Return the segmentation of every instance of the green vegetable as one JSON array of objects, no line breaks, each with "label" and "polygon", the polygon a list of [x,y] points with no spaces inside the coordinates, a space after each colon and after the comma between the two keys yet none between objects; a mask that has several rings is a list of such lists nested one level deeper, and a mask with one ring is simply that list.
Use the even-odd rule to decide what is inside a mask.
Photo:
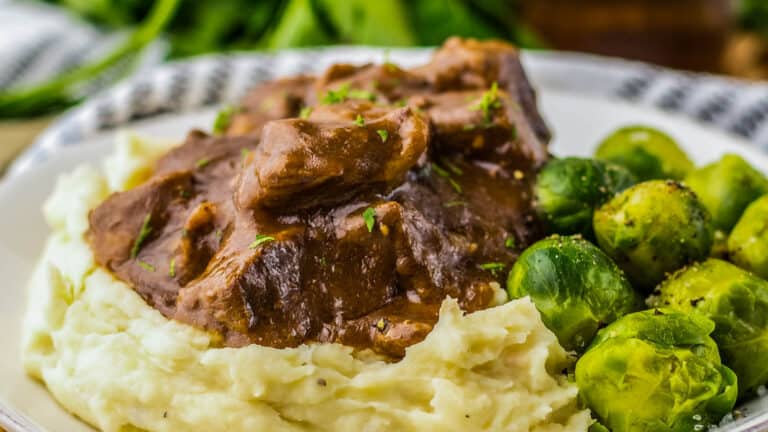
[{"label": "green vegetable", "polygon": [[299,118],[304,119],[308,119],[311,114],[312,110],[312,108],[307,106],[303,106],[305,107],[302,107],[299,114]]},{"label": "green vegetable", "polygon": [[625,272],[635,287],[649,292],[670,273],[691,262],[706,258],[711,251],[713,239],[713,229],[709,214],[693,192],[678,182],[655,180],[638,184],[624,191],[595,212],[593,222],[598,244]]},{"label": "green vegetable", "polygon": [[728,240],[728,252],[731,260],[739,266],[758,275],[763,278],[768,279],[768,195],[764,195],[749,205],[733,229]]},{"label": "green vegetable", "polygon": [[134,259],[137,257],[140,250],[146,240],[152,232],[151,221],[151,214],[147,214],[145,218],[138,234],[135,240],[130,253],[131,258]]},{"label": "green vegetable", "polygon": [[271,236],[262,234],[257,234],[254,241],[249,245],[249,249],[255,249],[264,244],[275,240],[275,238]]},{"label": "green vegetable", "polygon": [[224,133],[231,123],[232,117],[235,112],[235,106],[228,105],[223,108],[218,112],[213,125],[213,133],[219,135]]},{"label": "green vegetable", "polygon": [[695,314],[691,315],[663,310],[648,310],[627,315],[600,331],[591,346],[576,364],[575,375],[581,397],[598,421],[613,432],[640,432],[663,431],[678,432],[705,431],[733,409],[738,390],[735,373],[721,363],[717,346],[710,336],[715,324],[705,317]]},{"label": "green vegetable", "polygon": [[571,157],[549,161],[538,174],[534,190],[537,211],[550,232],[561,234],[581,234],[590,239],[594,237],[592,223],[594,209],[612,198],[618,193],[635,184],[635,178],[627,169],[612,163],[598,160]]},{"label": "green vegetable", "polygon": [[359,114],[358,114],[354,122],[357,126],[362,127],[365,125],[365,121],[361,115]]},{"label": "green vegetable", "polygon": [[88,81],[94,80],[113,67],[119,62],[130,58],[154,40],[173,16],[179,0],[158,0],[154,5],[146,21],[120,45],[103,58],[92,63],[86,64],[63,74],[49,81],[28,87],[16,88],[0,92],[0,117],[14,117],[29,116],[53,111],[70,105],[79,100],[81,96],[77,92],[77,87]]},{"label": "green vegetable", "polygon": [[472,110],[478,110],[482,112],[484,124],[488,124],[492,123],[494,112],[502,107],[501,102],[498,96],[498,83],[494,81],[488,91],[484,92],[479,102],[471,107]]},{"label": "green vegetable", "polygon": [[662,179],[682,180],[694,168],[693,164],[685,153],[671,137],[656,129],[645,126],[628,126],[615,131],[602,142],[596,151],[595,156],[600,159],[608,160],[626,167],[641,181],[656,179]]},{"label": "green vegetable", "polygon": [[374,209],[369,207],[364,210],[363,214],[363,218],[366,226],[369,232],[372,232],[375,225],[376,217],[376,213]]},{"label": "green vegetable", "polygon": [[711,214],[716,228],[729,232],[737,222],[743,212],[749,204],[762,195],[768,193],[768,179],[739,156],[730,154],[716,162],[694,171],[687,176],[685,182],[699,197]]},{"label": "green vegetable", "polygon": [[530,296],[539,311],[545,324],[557,335],[561,345],[570,350],[581,350],[589,344],[599,328],[638,308],[641,304],[641,298],[633,289],[620,269],[598,248],[577,236],[566,237],[554,236],[538,242],[526,249],[514,265],[507,279],[507,289],[511,298]]},{"label": "green vegetable", "polygon": [[377,129],[377,133],[380,137],[382,141],[382,142],[386,143],[386,142],[388,138],[388,131],[383,129],[379,129],[378,131]]},{"label": "green vegetable", "polygon": [[768,310],[768,282],[725,261],[714,259],[710,259],[679,272],[660,286],[660,295],[651,299],[653,303],[678,310],[685,313],[697,312],[714,321],[716,326],[712,336],[717,343],[724,363],[734,370],[738,377],[742,394],[755,390],[758,386],[768,383]]}]

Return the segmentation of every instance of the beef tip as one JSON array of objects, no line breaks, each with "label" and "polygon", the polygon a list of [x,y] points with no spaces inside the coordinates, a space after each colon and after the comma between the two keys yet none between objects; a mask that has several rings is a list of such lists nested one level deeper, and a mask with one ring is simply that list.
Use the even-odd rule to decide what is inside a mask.
[{"label": "beef tip", "polygon": [[348,99],[352,100],[359,99],[380,103],[393,104],[403,104],[410,95],[427,92],[430,84],[425,78],[421,77],[390,63],[379,65],[368,64],[359,66],[345,64],[335,65],[331,67],[316,80],[313,98],[308,101],[311,105],[340,102]]},{"label": "beef tip", "polygon": [[306,98],[314,84],[315,78],[304,75],[263,83],[250,90],[248,94],[242,101],[226,130],[226,135],[242,135],[258,131],[267,121],[298,116],[302,107],[307,105]]},{"label": "beef tip", "polygon": [[369,118],[363,109],[356,122],[347,120],[349,114],[341,110],[338,121],[318,121],[295,119],[270,122],[264,128],[261,142],[253,156],[248,158],[238,184],[236,193],[238,205],[242,208],[260,207],[293,211],[297,209],[336,204],[366,192],[385,193],[403,181],[408,170],[415,165],[426,149],[429,130],[427,122],[408,108],[390,110],[385,116]]},{"label": "beef tip", "polygon": [[436,154],[446,154],[459,153],[471,158],[492,161],[508,167],[528,166],[532,164],[539,164],[548,158],[546,148],[535,135],[516,102],[504,91],[493,89],[485,91],[465,91],[449,92],[412,98],[411,102],[427,112],[435,135],[431,151]]},{"label": "beef tip", "polygon": [[202,131],[192,130],[187,136],[183,144],[171,150],[157,161],[154,172],[154,176],[160,176],[175,172],[201,170],[210,171],[214,166],[218,166],[221,161],[227,164],[216,168],[222,171],[219,176],[231,176],[241,167],[235,161],[242,158],[243,154],[253,151],[258,144],[258,136],[217,137],[211,136]]},{"label": "beef tip", "polygon": [[540,141],[548,142],[551,137],[549,130],[537,109],[535,93],[530,84],[520,62],[519,52],[513,45],[500,41],[482,41],[454,37],[447,40],[444,44],[434,55],[430,63],[412,71],[416,74],[425,77],[432,85],[435,91],[439,93],[444,91],[470,89],[489,89],[494,81],[518,102],[528,122]]}]

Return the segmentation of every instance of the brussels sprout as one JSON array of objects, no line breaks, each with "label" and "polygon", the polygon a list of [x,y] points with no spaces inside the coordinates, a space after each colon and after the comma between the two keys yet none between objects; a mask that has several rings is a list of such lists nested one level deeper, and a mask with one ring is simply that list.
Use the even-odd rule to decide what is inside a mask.
[{"label": "brussels sprout", "polygon": [[694,265],[675,274],[672,278],[661,285],[659,296],[651,299],[651,303],[688,313],[696,311],[713,320],[717,326],[712,336],[717,343],[723,358],[723,362],[736,372],[742,393],[748,392],[768,382],[768,282],[761,279],[727,262],[715,259],[710,259],[702,263]]},{"label": "brussels sprout", "polygon": [[731,260],[737,265],[758,275],[763,278],[768,278],[768,194],[749,205],[732,231],[728,241],[728,250]]},{"label": "brussels sprout", "polygon": [[581,350],[588,345],[599,328],[630,312],[638,309],[641,304],[641,298],[633,289],[621,271],[600,249],[578,236],[565,237],[553,236],[536,243],[524,251],[510,271],[507,282],[507,289],[511,298],[530,296],[542,316],[544,322],[557,336],[562,346],[570,350]]},{"label": "brussels sprout", "polygon": [[737,398],[737,382],[735,374],[722,364],[714,341],[708,336],[715,324],[705,317],[696,314],[688,315],[676,312],[657,309],[630,314],[601,330],[585,354],[578,360],[575,370],[576,381],[582,399],[600,422],[613,432],[656,431],[691,431],[706,430],[731,411]]},{"label": "brussels sprout", "polygon": [[719,161],[691,172],[684,181],[699,197],[711,214],[715,227],[729,233],[747,206],[761,195],[768,193],[768,181],[765,176],[756,170],[743,159],[736,155],[726,155]]},{"label": "brussels sprout", "polygon": [[598,244],[625,272],[635,287],[648,291],[664,279],[665,274],[673,272],[688,263],[707,257],[712,247],[713,230],[709,215],[694,193],[678,182],[654,180],[638,184],[628,189],[597,210],[594,215],[594,228]]},{"label": "brussels sprout", "polygon": [[593,238],[592,223],[593,210],[617,194],[635,183],[635,178],[627,169],[615,164],[598,160],[570,157],[562,159],[555,159],[548,162],[538,174],[535,191],[538,212],[551,232],[561,234],[582,234],[589,238]]},{"label": "brussels sprout", "polygon": [[598,158],[611,161],[626,167],[641,181],[656,179],[665,179],[682,180],[694,168],[693,164],[685,153],[670,136],[656,129],[643,126],[628,126],[615,131],[602,142],[594,154]]}]

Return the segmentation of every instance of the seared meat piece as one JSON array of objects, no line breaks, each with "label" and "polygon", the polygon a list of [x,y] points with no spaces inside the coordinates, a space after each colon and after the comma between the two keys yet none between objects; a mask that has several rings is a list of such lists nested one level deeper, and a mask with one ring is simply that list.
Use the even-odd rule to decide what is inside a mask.
[{"label": "seared meat piece", "polygon": [[537,110],[535,94],[526,76],[519,59],[519,51],[513,46],[501,41],[482,41],[454,37],[447,40],[444,44],[434,55],[430,63],[413,71],[417,75],[425,77],[432,85],[434,92],[468,89],[488,89],[495,82],[516,100],[537,137],[543,142],[547,142],[550,138],[549,130]]},{"label": "seared meat piece", "polygon": [[327,102],[330,90],[332,97],[334,91],[338,97],[344,96],[349,99],[362,99],[380,103],[397,104],[402,104],[409,96],[430,91],[430,83],[424,78],[402,69],[395,65],[390,63],[381,65],[368,64],[360,66],[344,64],[338,64],[331,67],[316,80],[314,94],[306,101],[311,105]]},{"label": "seared meat piece", "polygon": [[[236,191],[238,205],[243,208],[261,207],[294,211],[317,206],[338,204],[364,192],[385,193],[403,182],[405,175],[416,163],[425,151],[429,132],[427,122],[408,108],[390,110],[384,115],[378,116],[380,110],[367,103],[335,106],[317,114],[323,121],[296,119],[273,121],[264,126],[261,142],[253,156],[248,158]],[[354,114],[358,121],[349,120]]]},{"label": "seared meat piece", "polygon": [[426,111],[434,130],[435,138],[432,151],[439,154],[456,153],[497,163],[506,167],[524,169],[532,164],[537,165],[546,160],[548,155],[544,146],[538,144],[538,140],[516,102],[504,91],[462,91],[420,96],[411,98],[411,104]]},{"label": "seared meat piece", "polygon": [[[408,346],[423,339],[435,324],[441,301],[447,296],[456,297],[464,311],[486,308],[521,250],[542,236],[532,209],[531,187],[537,166],[546,160],[545,133],[530,126],[538,115],[514,48],[499,43],[451,40],[426,67],[406,72],[392,65],[364,66],[337,65],[320,78],[303,77],[264,84],[252,93],[223,138],[192,131],[184,144],[159,159],[153,177],[137,188],[114,195],[91,212],[88,236],[98,263],[132,285],[143,298],[164,315],[218,334],[222,345],[239,346],[254,343],[275,347],[290,347],[309,342],[339,342],[398,359]],[[305,104],[314,105],[310,114],[294,118]]]},{"label": "seared meat piece", "polygon": [[310,76],[298,76],[290,78],[263,83],[253,88],[243,100],[237,111],[233,116],[226,131],[226,135],[241,135],[260,130],[267,121],[298,116],[301,108],[307,104],[305,100],[316,79]]}]

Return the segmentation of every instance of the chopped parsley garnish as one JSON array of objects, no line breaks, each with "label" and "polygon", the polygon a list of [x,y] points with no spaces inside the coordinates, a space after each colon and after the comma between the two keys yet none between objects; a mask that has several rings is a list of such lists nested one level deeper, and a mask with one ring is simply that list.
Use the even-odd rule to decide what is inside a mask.
[{"label": "chopped parsley garnish", "polygon": [[509,249],[511,249],[515,247],[516,243],[516,241],[514,237],[507,237],[505,241],[505,247]]},{"label": "chopped parsley garnish", "polygon": [[452,172],[457,175],[463,175],[463,170],[462,170],[458,167],[450,162],[446,160],[442,160],[442,163]]},{"label": "chopped parsley garnish", "polygon": [[140,260],[138,260],[138,265],[140,266],[147,271],[154,272],[155,272],[155,267],[150,264]]},{"label": "chopped parsley garnish", "polygon": [[432,170],[434,170],[436,174],[437,174],[442,177],[448,178],[452,174],[448,171],[438,165],[432,162],[431,166]]},{"label": "chopped parsley garnish", "polygon": [[250,150],[243,148],[241,150],[241,155],[244,160],[246,159],[250,152]]},{"label": "chopped parsley garnish", "polygon": [[369,232],[372,232],[375,224],[376,218],[376,213],[374,209],[369,207],[364,211],[362,216],[364,220],[366,226]]},{"label": "chopped parsley garnish", "polygon": [[214,121],[213,128],[213,133],[218,135],[224,133],[231,123],[232,117],[235,111],[235,107],[228,105],[220,110],[217,115]]},{"label": "chopped parsley garnish", "polygon": [[223,231],[222,229],[218,229],[215,231],[215,235],[216,239],[220,240],[223,236]]},{"label": "chopped parsley garnish", "polygon": [[210,159],[206,158],[203,158],[196,161],[195,166],[198,168],[202,168],[209,164],[210,163]]},{"label": "chopped parsley garnish", "polygon": [[450,201],[446,203],[445,202],[444,207],[449,208],[460,206],[465,206],[468,204],[464,201]]},{"label": "chopped parsley garnish", "polygon": [[495,275],[500,271],[504,270],[506,266],[504,263],[496,262],[488,262],[490,263],[485,263],[480,265],[479,267],[483,270],[487,270],[491,272],[491,273]]},{"label": "chopped parsley garnish", "polygon": [[255,240],[249,245],[249,249],[255,249],[259,247],[261,245],[275,240],[275,238],[271,236],[267,235],[260,234],[256,235]]},{"label": "chopped parsley garnish", "polygon": [[357,116],[354,122],[357,126],[362,127],[365,125],[365,121],[363,117],[359,114],[357,114]]},{"label": "chopped parsley garnish", "polygon": [[401,99],[395,103],[396,106],[401,107],[405,107],[407,104],[407,100],[403,99]]},{"label": "chopped parsley garnish", "polygon": [[367,100],[372,102],[376,102],[376,96],[373,92],[365,90],[355,89],[350,89],[348,92],[348,97],[351,99],[360,99]]},{"label": "chopped parsley garnish", "polygon": [[303,106],[305,107],[302,107],[299,114],[299,118],[303,119],[307,119],[310,115],[312,111],[312,108],[308,106]]},{"label": "chopped parsley garnish", "polygon": [[491,124],[493,119],[493,112],[497,109],[501,108],[501,102],[498,96],[498,83],[494,82],[489,90],[483,93],[480,102],[471,108],[473,110],[478,110],[482,112],[483,118],[485,125]]},{"label": "chopped parsley garnish", "polygon": [[384,318],[381,318],[376,322],[375,327],[376,327],[378,331],[383,332],[385,331],[389,324],[388,320]]},{"label": "chopped parsley garnish", "polygon": [[462,193],[462,188],[460,184],[455,180],[451,178],[448,179],[448,180],[450,184],[455,191],[460,194]]},{"label": "chopped parsley garnish", "polygon": [[349,84],[343,84],[335,90],[331,89],[328,90],[322,99],[322,104],[334,104],[343,102],[347,99],[349,91]]},{"label": "chopped parsley garnish", "polygon": [[137,257],[140,250],[143,244],[152,232],[152,227],[150,226],[151,216],[150,212],[145,218],[141,227],[138,235],[134,242],[133,246],[131,250],[131,258],[134,259]]},{"label": "chopped parsley garnish", "polygon": [[170,261],[169,268],[169,275],[172,279],[173,278],[176,276],[176,259],[175,257]]},{"label": "chopped parsley garnish", "polygon": [[362,99],[372,101],[372,102],[376,100],[376,95],[370,91],[358,89],[351,89],[349,84],[345,83],[334,90],[328,90],[321,100],[323,104],[332,104],[341,103],[349,99]]},{"label": "chopped parsley garnish", "polygon": [[471,131],[476,129],[476,125],[472,124],[466,124],[461,128],[465,131]]},{"label": "chopped parsley garnish", "polygon": [[388,131],[383,129],[380,129],[376,131],[377,133],[380,137],[382,141],[382,142],[386,143],[386,142],[388,138]]}]

